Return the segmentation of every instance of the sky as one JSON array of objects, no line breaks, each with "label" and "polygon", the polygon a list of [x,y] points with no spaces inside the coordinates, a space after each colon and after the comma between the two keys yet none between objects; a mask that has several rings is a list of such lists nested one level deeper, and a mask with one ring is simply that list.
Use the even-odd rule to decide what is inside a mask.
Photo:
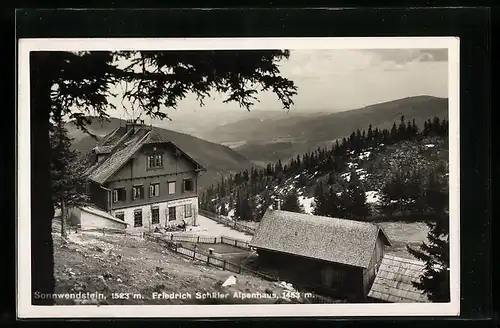
[{"label": "sky", "polygon": [[[293,98],[295,103],[291,110],[307,112],[333,112],[364,107],[373,104],[411,96],[428,95],[439,97],[448,97],[448,66],[447,49],[388,49],[352,50],[337,49],[333,50],[291,50],[289,59],[279,63],[282,76],[292,79],[298,87],[298,94]],[[224,104],[222,96],[214,93],[212,99],[206,99],[203,111],[216,112],[237,109],[244,111],[236,104]],[[172,117],[180,117],[200,110],[199,103],[192,94],[180,102],[176,111],[168,114]],[[282,110],[281,103],[273,93],[259,93],[259,102],[252,108],[256,110]],[[112,116],[126,118],[119,109],[110,113]]]}]

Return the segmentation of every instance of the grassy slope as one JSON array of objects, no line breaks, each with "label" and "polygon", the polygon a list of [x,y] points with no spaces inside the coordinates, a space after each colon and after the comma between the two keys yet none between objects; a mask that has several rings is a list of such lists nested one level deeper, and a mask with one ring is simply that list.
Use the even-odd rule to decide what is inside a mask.
[{"label": "grassy slope", "polygon": [[338,139],[349,135],[355,129],[366,129],[371,123],[373,127],[390,128],[394,121],[398,122],[402,114],[408,119],[415,119],[417,124],[422,127],[423,121],[435,115],[445,119],[448,114],[448,108],[447,99],[438,98],[427,96],[405,98],[385,103],[376,104],[359,109],[329,114],[307,115],[276,115],[263,120],[256,118],[234,122],[219,127],[210,134],[205,135],[208,139],[221,143],[246,141],[246,144],[237,146],[234,149],[256,163],[274,162],[278,156],[283,160],[326,144]]},{"label": "grassy slope", "polygon": [[[198,160],[206,166],[207,170],[200,178],[200,186],[210,185],[220,178],[220,176],[229,172],[236,172],[245,169],[249,169],[254,164],[247,159],[242,155],[225,146],[210,142],[185,134],[169,130],[159,128],[155,128],[160,134],[172,141],[182,149]],[[96,145],[96,140],[75,127],[73,123],[67,123],[66,126],[71,137],[74,138],[73,142],[74,148],[83,153],[90,151],[92,147]],[[121,119],[111,118],[110,121],[101,122],[96,119],[89,125],[88,129],[99,137],[102,137],[124,123]]]}]

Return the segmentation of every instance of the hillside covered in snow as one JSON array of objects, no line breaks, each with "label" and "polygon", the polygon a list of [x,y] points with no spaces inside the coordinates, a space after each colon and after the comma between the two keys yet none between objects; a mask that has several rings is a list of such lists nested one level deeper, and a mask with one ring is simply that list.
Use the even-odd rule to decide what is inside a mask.
[{"label": "hillside covered in snow", "polygon": [[201,203],[202,209],[242,221],[259,221],[267,208],[279,199],[282,209],[304,213],[363,220],[387,220],[398,219],[411,220],[431,215],[440,207],[447,207],[448,181],[448,121],[437,118],[426,121],[422,130],[412,121],[406,121],[403,116],[398,124],[394,123],[392,129],[377,130],[369,126],[367,130],[353,132],[349,137],[336,142],[330,149],[322,148],[301,155],[284,164],[280,161],[268,164],[266,168],[246,170],[229,177],[206,189],[202,196]]}]

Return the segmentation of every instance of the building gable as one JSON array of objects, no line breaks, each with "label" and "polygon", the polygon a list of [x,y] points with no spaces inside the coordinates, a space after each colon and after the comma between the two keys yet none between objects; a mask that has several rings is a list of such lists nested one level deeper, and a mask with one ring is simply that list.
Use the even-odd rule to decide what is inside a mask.
[{"label": "building gable", "polygon": [[99,153],[105,157],[97,163],[92,163],[87,171],[90,180],[100,184],[104,183],[117,174],[122,174],[127,171],[127,165],[130,170],[141,156],[139,152],[144,146],[149,145],[153,147],[162,145],[174,149],[176,153],[180,153],[182,157],[192,163],[196,170],[205,170],[202,165],[169,141],[164,139],[153,130],[142,126],[127,130],[122,134],[117,130],[109,134],[101,144],[94,149],[94,154]]},{"label": "building gable", "polygon": [[[157,144],[144,144],[119,170],[106,180],[106,182],[110,182],[123,179],[133,179],[168,174],[177,174],[197,170],[198,166],[196,164],[181,153],[177,152],[175,147],[170,143],[161,143]],[[148,157],[156,155],[161,156],[161,167],[155,168],[148,168]]]}]

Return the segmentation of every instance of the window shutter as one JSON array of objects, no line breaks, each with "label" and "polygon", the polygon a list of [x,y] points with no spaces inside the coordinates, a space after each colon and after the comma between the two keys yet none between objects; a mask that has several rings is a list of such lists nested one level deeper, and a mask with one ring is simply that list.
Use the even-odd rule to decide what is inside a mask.
[{"label": "window shutter", "polygon": [[149,192],[149,193],[150,198],[153,194],[153,185],[150,185]]},{"label": "window shutter", "polygon": [[151,168],[151,157],[149,156],[147,156],[147,167],[150,168]]}]

